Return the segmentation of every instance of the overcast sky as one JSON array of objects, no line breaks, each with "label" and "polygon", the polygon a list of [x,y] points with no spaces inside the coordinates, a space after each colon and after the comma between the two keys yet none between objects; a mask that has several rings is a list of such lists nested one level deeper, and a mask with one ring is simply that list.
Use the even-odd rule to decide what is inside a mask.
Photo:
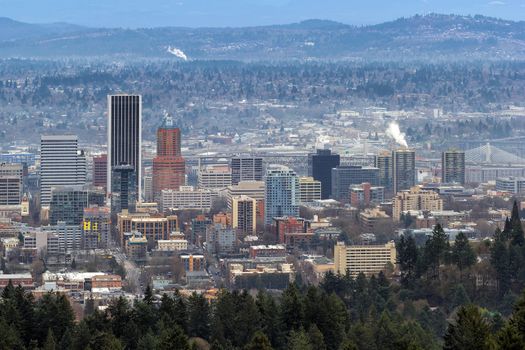
[{"label": "overcast sky", "polygon": [[477,14],[515,20],[525,20],[525,0],[0,0],[0,15],[22,21],[35,23],[66,22],[96,27],[133,27],[182,26],[198,27],[209,26],[250,26],[291,23],[307,19],[328,19],[350,24],[372,24],[417,14],[436,13],[472,15]]}]

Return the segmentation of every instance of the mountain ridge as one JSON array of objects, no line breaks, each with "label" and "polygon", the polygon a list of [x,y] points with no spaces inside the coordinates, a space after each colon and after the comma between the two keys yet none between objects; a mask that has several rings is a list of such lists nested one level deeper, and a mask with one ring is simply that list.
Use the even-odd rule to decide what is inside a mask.
[{"label": "mountain ridge", "polygon": [[[115,58],[130,59],[135,58],[180,59],[186,55],[189,59],[206,60],[273,61],[304,60],[407,60],[444,59],[471,60],[476,59],[525,60],[525,21],[513,21],[477,15],[471,16],[428,14],[402,18],[374,25],[356,26],[329,20],[312,19],[290,24],[252,27],[162,27],[133,29],[123,28],[90,28],[67,23],[35,24],[20,22],[4,17],[0,18],[0,58],[61,58],[66,57]],[[170,48],[180,50],[185,55],[176,56]]]}]

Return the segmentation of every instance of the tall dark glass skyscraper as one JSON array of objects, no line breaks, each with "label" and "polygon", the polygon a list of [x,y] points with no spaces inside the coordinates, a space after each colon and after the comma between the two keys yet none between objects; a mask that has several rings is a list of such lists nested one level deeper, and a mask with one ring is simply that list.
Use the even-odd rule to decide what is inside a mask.
[{"label": "tall dark glass skyscraper", "polygon": [[133,167],[129,165],[113,166],[112,177],[111,209],[111,214],[114,216],[119,213],[124,209],[134,213],[136,207],[136,203],[138,196],[136,189],[136,180],[135,175],[136,173]]},{"label": "tall dark glass skyscraper", "polygon": [[308,175],[321,182],[321,199],[327,199],[331,197],[332,185],[332,180],[331,169],[340,166],[340,156],[337,154],[332,154],[330,150],[318,149],[316,153],[312,153],[308,155]]},{"label": "tall dark glass skyscraper", "polygon": [[141,163],[142,158],[141,154],[142,142],[141,122],[142,110],[142,100],[140,95],[134,95],[120,94],[118,95],[108,95],[108,193],[111,194],[112,190],[112,173],[115,166],[127,165],[132,166],[136,174],[134,177],[136,182],[136,187],[135,191],[139,197],[141,193],[142,174]]},{"label": "tall dark glass skyscraper", "polygon": [[379,169],[375,167],[351,166],[339,166],[331,170],[331,182],[332,186],[331,195],[332,198],[342,202],[347,203],[351,200],[349,194],[350,186],[361,184],[367,182],[374,186],[379,185]]}]

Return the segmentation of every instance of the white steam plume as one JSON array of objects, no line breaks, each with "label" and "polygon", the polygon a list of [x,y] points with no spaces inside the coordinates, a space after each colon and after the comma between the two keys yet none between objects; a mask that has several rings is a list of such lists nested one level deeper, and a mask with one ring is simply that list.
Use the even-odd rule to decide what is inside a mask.
[{"label": "white steam plume", "polygon": [[404,147],[409,147],[405,138],[405,134],[400,131],[399,124],[396,122],[391,122],[388,126],[387,130],[386,131],[386,135],[390,137],[395,140],[398,144]]},{"label": "white steam plume", "polygon": [[167,51],[171,54],[175,55],[175,56],[184,60],[185,61],[189,60],[188,59],[185,53],[181,50],[175,47],[168,46]]}]

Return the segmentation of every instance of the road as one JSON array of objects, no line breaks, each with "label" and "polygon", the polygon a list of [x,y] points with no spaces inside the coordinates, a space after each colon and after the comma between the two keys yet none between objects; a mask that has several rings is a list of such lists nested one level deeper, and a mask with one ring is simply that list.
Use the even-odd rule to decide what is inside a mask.
[{"label": "road", "polygon": [[126,274],[125,279],[130,287],[132,292],[136,294],[142,294],[142,291],[140,287],[140,279],[141,271],[134,262],[131,261],[126,258],[125,254],[121,253],[114,253],[115,260],[125,268]]}]

